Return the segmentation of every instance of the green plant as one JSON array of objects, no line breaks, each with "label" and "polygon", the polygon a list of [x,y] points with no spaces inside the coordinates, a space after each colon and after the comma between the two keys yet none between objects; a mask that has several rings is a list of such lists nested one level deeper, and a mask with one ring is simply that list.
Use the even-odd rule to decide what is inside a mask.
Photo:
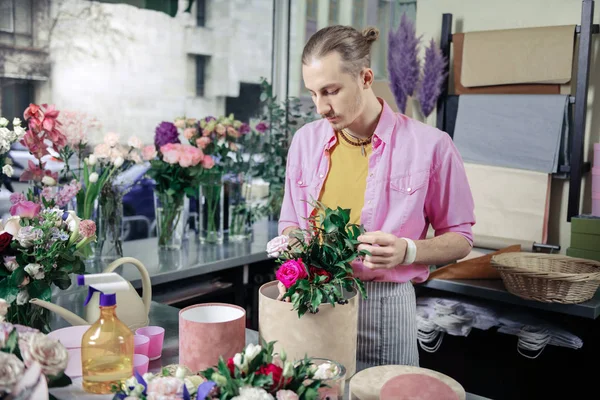
[{"label": "green plant", "polygon": [[365,231],[362,225],[350,224],[350,209],[329,209],[317,200],[314,204],[317,213],[308,219],[308,229],[299,229],[291,232],[289,236],[292,240],[287,244],[284,235],[273,240],[284,240],[277,248],[271,244],[267,246],[269,253],[277,252],[277,260],[281,265],[276,272],[276,277],[288,289],[283,298],[289,298],[300,318],[307,312],[317,313],[322,303],[339,304],[347,304],[343,291],[352,292],[358,290],[363,298],[367,297],[363,282],[354,276],[351,263],[357,258],[369,254],[366,250],[358,250],[359,242],[357,238]]}]

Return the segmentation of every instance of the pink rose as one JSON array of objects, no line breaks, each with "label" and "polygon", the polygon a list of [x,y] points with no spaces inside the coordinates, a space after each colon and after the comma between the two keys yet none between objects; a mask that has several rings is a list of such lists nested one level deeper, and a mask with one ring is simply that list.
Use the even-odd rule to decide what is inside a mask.
[{"label": "pink rose", "polygon": [[155,158],[157,154],[156,150],[154,145],[148,145],[143,147],[142,154],[143,159],[147,161]]},{"label": "pink rose", "polygon": [[285,287],[289,289],[298,279],[302,279],[307,278],[307,274],[305,265],[303,263],[301,258],[297,260],[289,260],[282,264],[280,268],[276,271],[276,277]]},{"label": "pink rose", "polygon": [[30,201],[22,201],[15,204],[9,209],[12,216],[17,215],[22,218],[32,218],[36,217],[39,213],[41,209],[41,205]]},{"label": "pink rose", "polygon": [[203,168],[208,169],[210,169],[214,167],[215,163],[214,159],[209,155],[204,155],[202,162],[202,164]]},{"label": "pink rose", "polygon": [[179,162],[180,154],[180,149],[178,144],[170,143],[162,146],[159,150],[162,154],[163,161],[164,161],[170,164],[176,164]]},{"label": "pink rose", "polygon": [[212,131],[211,129],[207,128],[205,128],[204,130],[203,128],[202,135],[206,137],[211,135]]},{"label": "pink rose", "polygon": [[220,136],[224,136],[227,130],[225,126],[221,124],[217,124],[215,129],[217,134]]},{"label": "pink rose", "polygon": [[194,128],[186,128],[183,133],[184,137],[188,140],[190,140],[196,133],[196,129]]},{"label": "pink rose", "polygon": [[201,149],[205,149],[211,142],[211,139],[207,137],[201,137],[196,140],[196,146]]}]

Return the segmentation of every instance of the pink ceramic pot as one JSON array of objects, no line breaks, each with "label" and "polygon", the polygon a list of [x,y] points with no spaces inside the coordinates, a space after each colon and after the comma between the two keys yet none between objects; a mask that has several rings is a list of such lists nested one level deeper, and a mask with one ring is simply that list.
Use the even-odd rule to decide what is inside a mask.
[{"label": "pink ceramic pot", "polygon": [[193,371],[197,372],[217,365],[220,356],[227,360],[243,350],[245,345],[245,331],[246,313],[244,309],[236,305],[220,303],[208,303],[187,307],[179,312],[179,363],[185,365]]}]

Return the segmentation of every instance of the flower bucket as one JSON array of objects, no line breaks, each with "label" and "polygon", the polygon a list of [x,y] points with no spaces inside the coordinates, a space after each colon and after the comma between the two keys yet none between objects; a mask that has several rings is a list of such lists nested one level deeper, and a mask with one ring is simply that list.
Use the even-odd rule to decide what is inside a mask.
[{"label": "flower bucket", "polygon": [[348,293],[347,297],[348,303],[344,305],[338,305],[334,307],[328,303],[322,303],[317,314],[307,313],[300,318],[290,303],[277,300],[278,292],[277,281],[272,281],[261,286],[259,290],[259,337],[267,342],[276,341],[275,350],[279,352],[284,349],[290,359],[299,360],[306,356],[310,357],[330,359],[343,365],[346,370],[346,379],[351,378],[356,370],[356,355],[359,301],[358,293]]}]

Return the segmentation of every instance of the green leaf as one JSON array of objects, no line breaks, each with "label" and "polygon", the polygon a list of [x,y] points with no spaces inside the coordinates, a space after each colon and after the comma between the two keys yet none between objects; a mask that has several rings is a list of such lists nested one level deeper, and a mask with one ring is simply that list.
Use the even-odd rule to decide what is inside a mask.
[{"label": "green leaf", "polygon": [[314,310],[318,309],[318,308],[321,304],[323,300],[323,294],[321,290],[319,289],[318,289],[313,292],[313,296],[311,300],[311,305],[313,309]]},{"label": "green leaf", "polygon": [[11,284],[9,278],[6,278],[0,281],[0,297],[6,300],[9,305],[13,303],[16,299],[19,289]]},{"label": "green leaf", "polygon": [[[46,301],[50,301],[51,299],[52,291],[49,285],[45,281],[41,280],[34,280],[28,287],[28,292],[31,298],[37,298]],[[70,284],[70,279],[69,282]]]},{"label": "green leaf", "polygon": [[9,335],[9,336],[3,348],[2,347],[2,352],[10,353],[13,354],[18,347],[18,333],[16,329],[13,329]]},{"label": "green leaf", "polygon": [[72,283],[70,278],[67,272],[65,271],[58,271],[53,280],[53,283],[62,290],[66,290],[70,287]]},{"label": "green leaf", "polygon": [[15,287],[18,287],[23,281],[26,275],[26,273],[24,269],[24,267],[19,267],[14,271],[10,277],[10,284]]},{"label": "green leaf", "polygon": [[3,277],[10,276],[10,272],[9,272],[5,269],[1,267],[0,268],[0,277]]}]

